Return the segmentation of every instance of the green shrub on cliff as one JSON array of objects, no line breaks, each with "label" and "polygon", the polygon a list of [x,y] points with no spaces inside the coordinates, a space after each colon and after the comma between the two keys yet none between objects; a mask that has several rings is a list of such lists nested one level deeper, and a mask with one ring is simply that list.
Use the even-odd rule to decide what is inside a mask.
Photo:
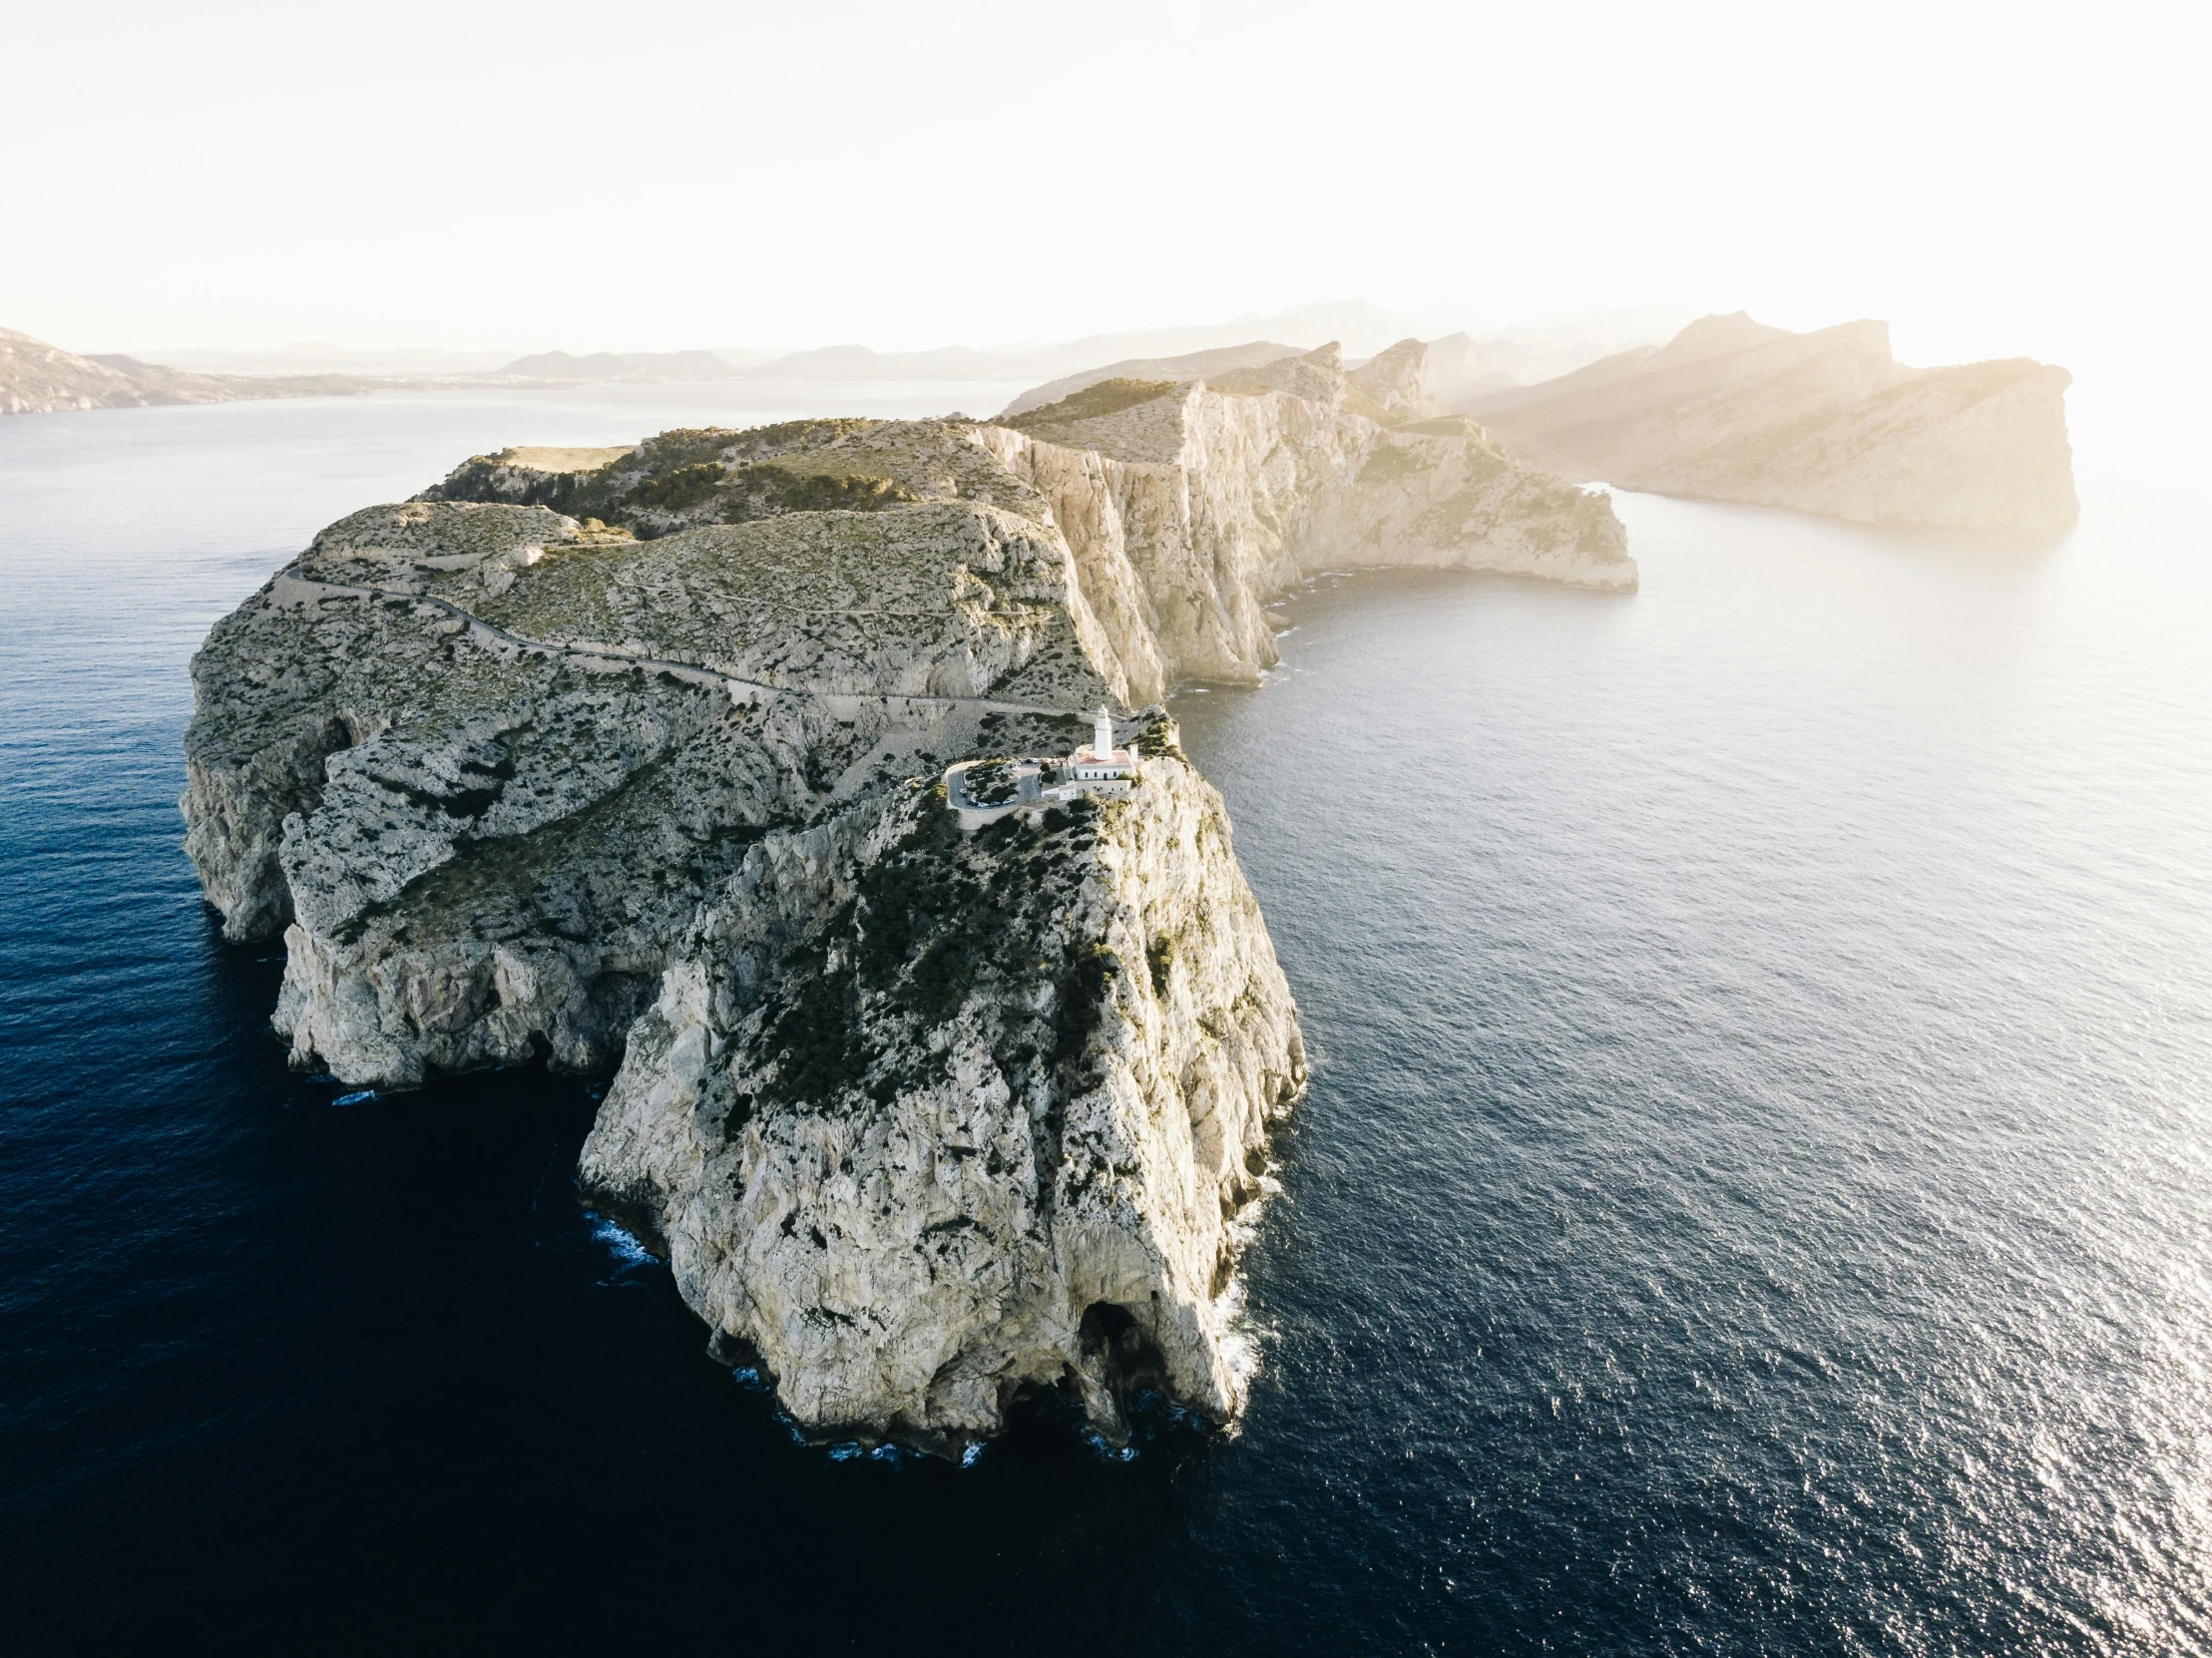
[{"label": "green shrub on cliff", "polygon": [[1111,415],[1179,391],[1182,382],[1115,377],[1099,382],[1053,404],[1005,419],[1003,424],[1020,429],[1067,424]]},{"label": "green shrub on cliff", "polygon": [[725,511],[727,521],[790,512],[845,510],[876,510],[922,499],[918,494],[885,478],[862,473],[800,472],[768,462],[745,464],[726,477],[730,488],[737,497]]},{"label": "green shrub on cliff", "polygon": [[1059,1066],[1078,1057],[1098,1028],[1119,960],[1097,946],[1052,942],[1053,913],[1083,878],[1078,860],[1095,844],[1098,818],[1088,803],[1048,814],[1042,824],[1010,816],[970,836],[940,799],[921,803],[905,834],[869,865],[848,902],[778,980],[762,1022],[761,1057],[776,1061],[767,1095],[804,1109],[834,1109],[866,1081],[878,1105],[921,1080],[890,1055],[931,1051],[926,1033],[957,1018],[979,987],[1050,984],[1054,994],[1042,1012],[1025,996],[987,998],[1003,1027],[996,1045]]},{"label": "green shrub on cliff", "polygon": [[648,478],[633,488],[623,505],[636,509],[676,512],[698,505],[713,497],[727,481],[728,475],[718,463],[702,462],[683,466]]}]

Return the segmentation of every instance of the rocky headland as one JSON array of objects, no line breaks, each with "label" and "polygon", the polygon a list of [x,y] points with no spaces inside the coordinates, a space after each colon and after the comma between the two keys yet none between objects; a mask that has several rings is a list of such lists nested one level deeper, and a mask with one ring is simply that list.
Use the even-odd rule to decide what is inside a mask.
[{"label": "rocky headland", "polygon": [[1766,326],[1737,313],[1700,319],[1664,345],[1619,353],[1556,379],[1519,389],[1476,390],[1456,401],[1530,464],[1653,493],[1781,507],[1854,521],[2052,535],[2072,529],[2078,515],[2064,411],[2067,371],[2024,358],[1918,369],[1893,360],[1886,323],[1864,320],[1804,335]]},{"label": "rocky headland", "polygon": [[[285,937],[287,966],[274,1021],[297,1062],[373,1088],[518,1060],[615,1074],[582,1160],[586,1192],[667,1253],[678,1287],[723,1351],[756,1359],[800,1427],[954,1449],[994,1433],[1025,1389],[1054,1390],[1109,1438],[1147,1390],[1220,1423],[1235,1415],[1247,1366],[1232,1325],[1235,1263],[1262,1187],[1268,1134],[1306,1074],[1294,1009],[1216,794],[1188,764],[1157,701],[1190,677],[1249,682],[1275,658],[1267,604],[1316,567],[1395,563],[1510,571],[1627,592],[1635,576],[1607,501],[1511,460],[1476,425],[1420,405],[1418,347],[1355,382],[1330,349],[1231,372],[1229,383],[1111,380],[1010,422],[814,420],[746,431],[672,431],[626,450],[512,450],[473,459],[414,502],[368,508],[335,524],[213,631],[193,665],[198,705],[188,736],[187,845],[229,939]],[[939,779],[955,759],[1066,754],[1098,703],[1113,703],[1136,777],[1125,798],[1074,797],[964,831]]]},{"label": "rocky headland", "polygon": [[0,328],[0,415],[307,396],[355,395],[374,389],[374,382],[343,375],[252,376],[186,372],[116,354],[76,355],[17,331]]}]

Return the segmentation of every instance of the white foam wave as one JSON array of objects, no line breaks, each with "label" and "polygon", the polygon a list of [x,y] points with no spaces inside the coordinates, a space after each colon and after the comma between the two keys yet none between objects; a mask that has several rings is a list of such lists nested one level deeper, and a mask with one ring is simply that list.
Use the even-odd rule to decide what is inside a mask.
[{"label": "white foam wave", "polygon": [[587,1211],[587,1218],[592,1224],[592,1236],[627,1266],[655,1263],[658,1259],[636,1236],[606,1217]]}]

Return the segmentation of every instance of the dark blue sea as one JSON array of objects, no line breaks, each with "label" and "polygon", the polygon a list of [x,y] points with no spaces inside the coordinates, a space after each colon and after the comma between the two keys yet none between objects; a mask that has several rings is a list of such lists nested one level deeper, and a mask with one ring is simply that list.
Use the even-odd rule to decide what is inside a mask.
[{"label": "dark blue sea", "polygon": [[1233,1438],[1159,1427],[1112,1460],[1050,1421],[1028,1422],[966,1468],[798,1447],[763,1396],[714,1362],[664,1272],[579,1208],[572,1168],[594,1108],[585,1083],[517,1069],[360,1104],[288,1071],[268,1032],[277,948],[222,946],[179,845],[187,659],[208,627],[331,518],[421,488],[467,454],[510,442],[625,442],[662,427],[825,411],[986,413],[1010,388],[707,388],[605,394],[440,394],[0,420],[0,1648],[10,1653],[559,1652],[2165,1654],[2212,1650],[2212,506],[2196,478],[2106,466],[2081,418],[2083,529],[2045,549],[1884,534],[1772,513],[1618,495],[1644,585],[1629,599],[1461,575],[1326,576],[1287,607],[1283,664],[1259,690],[1189,689],[1175,700],[1188,748],[1224,791],[1318,1060],[1248,1272],[1263,1367]]}]

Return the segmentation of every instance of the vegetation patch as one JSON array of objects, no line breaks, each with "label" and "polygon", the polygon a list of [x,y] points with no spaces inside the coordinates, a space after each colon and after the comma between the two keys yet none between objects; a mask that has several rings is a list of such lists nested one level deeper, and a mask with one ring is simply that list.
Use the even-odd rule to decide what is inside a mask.
[{"label": "vegetation patch", "polygon": [[723,522],[736,522],[777,513],[846,510],[870,511],[922,500],[922,496],[888,479],[859,472],[837,473],[793,470],[770,462],[745,464],[722,478],[733,498],[723,507]]},{"label": "vegetation patch", "polygon": [[1161,934],[1153,938],[1146,948],[1147,969],[1155,996],[1164,1000],[1167,995],[1176,953],[1176,941],[1171,935]]},{"label": "vegetation patch", "polygon": [[728,474],[717,462],[698,462],[649,477],[633,489],[624,505],[663,512],[677,512],[696,506],[714,497],[728,480]]},{"label": "vegetation patch", "polygon": [[839,417],[792,420],[751,428],[735,434],[723,434],[723,449],[740,462],[802,449],[816,448],[846,440],[886,424],[880,420],[858,417]]},{"label": "vegetation patch", "polygon": [[1458,437],[1482,443],[1488,443],[1489,433],[1474,420],[1464,415],[1452,414],[1410,423],[1401,428],[1406,432],[1430,436]]},{"label": "vegetation patch", "polygon": [[[1010,816],[970,836],[959,829],[956,816],[934,795],[920,803],[905,833],[861,872],[854,897],[777,979],[773,1003],[763,1016],[759,1051],[775,1068],[762,1093],[798,1109],[826,1110],[868,1099],[880,1106],[941,1077],[943,1061],[927,1033],[958,1018],[979,991],[1004,990],[978,1004],[985,1037],[1013,1074],[1046,1061],[1059,1066],[1081,1054],[1103,1018],[1102,1000],[1119,964],[1107,952],[1052,942],[1056,916],[1083,880],[1079,857],[1096,838],[1096,814],[1088,809],[1049,812],[1041,824]],[[1057,992],[1050,1011],[1037,1011],[1029,988],[1048,984]]]},{"label": "vegetation patch", "polygon": [[1173,720],[1161,715],[1155,715],[1143,724],[1133,739],[1134,750],[1139,758],[1166,758],[1188,766],[1189,760],[1179,744],[1179,728]]},{"label": "vegetation patch", "polygon": [[1019,429],[1068,424],[1111,415],[1180,391],[1183,382],[1117,377],[1099,382],[1053,404],[1006,419],[1003,424]]},{"label": "vegetation patch", "polygon": [[1070,950],[1058,979],[1052,1056],[1056,1062],[1070,1062],[1083,1054],[1103,1021],[1111,985],[1122,969],[1118,956],[1105,947],[1094,944]]},{"label": "vegetation patch", "polygon": [[974,763],[962,774],[963,787],[969,798],[978,805],[995,806],[1009,803],[1015,799],[1020,788],[1013,759],[993,758]]},{"label": "vegetation patch", "polygon": [[1359,478],[1360,485],[1370,486],[1398,481],[1414,476],[1425,470],[1423,460],[1418,456],[1386,442],[1373,451],[1362,468]]}]

